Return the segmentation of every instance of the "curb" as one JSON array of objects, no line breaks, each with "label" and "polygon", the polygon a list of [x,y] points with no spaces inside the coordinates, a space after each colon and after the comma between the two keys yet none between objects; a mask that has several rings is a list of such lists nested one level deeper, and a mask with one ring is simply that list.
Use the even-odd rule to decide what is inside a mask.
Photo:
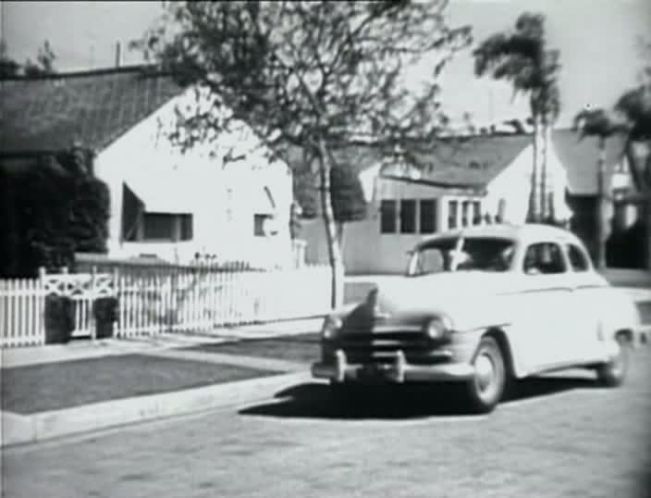
[{"label": "curb", "polygon": [[124,399],[106,401],[77,407],[28,415],[23,415],[7,412],[1,412],[2,433],[0,443],[0,447],[5,447],[35,443],[59,437],[105,429],[112,427],[170,417],[245,403],[249,403],[273,397],[274,393],[290,384],[305,382],[311,379],[309,371],[296,373],[284,374],[214,385],[168,393],[150,395]]}]

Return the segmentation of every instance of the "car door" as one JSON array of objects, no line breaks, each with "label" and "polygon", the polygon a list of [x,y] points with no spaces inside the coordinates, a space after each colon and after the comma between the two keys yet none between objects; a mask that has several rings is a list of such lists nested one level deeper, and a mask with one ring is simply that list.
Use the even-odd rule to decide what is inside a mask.
[{"label": "car door", "polygon": [[574,290],[574,299],[572,331],[567,334],[567,346],[573,360],[577,362],[583,362],[599,357],[601,351],[599,339],[599,329],[600,311],[603,306],[609,306],[606,300],[607,289],[603,281],[593,270],[588,256],[585,250],[577,244],[568,241],[565,245],[570,271],[569,277]]},{"label": "car door", "polygon": [[518,347],[521,364],[531,371],[562,365],[568,361],[570,356],[564,348],[564,340],[569,328],[568,323],[572,310],[574,289],[567,277],[568,270],[561,245],[555,242],[533,242],[526,247],[521,265],[522,281],[520,297],[515,304],[519,308],[513,311],[517,314],[518,328]]}]

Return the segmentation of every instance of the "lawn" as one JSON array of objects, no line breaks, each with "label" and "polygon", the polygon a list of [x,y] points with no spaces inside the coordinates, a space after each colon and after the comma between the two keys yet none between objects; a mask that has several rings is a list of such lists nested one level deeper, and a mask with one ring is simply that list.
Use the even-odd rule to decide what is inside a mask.
[{"label": "lawn", "polygon": [[209,344],[194,346],[187,349],[197,351],[222,353],[284,360],[309,363],[315,361],[320,357],[319,334],[315,333],[276,337],[269,339],[246,339],[231,343]]},{"label": "lawn", "polygon": [[83,360],[2,369],[2,410],[23,414],[73,407],[91,403],[173,391],[276,374],[274,372],[242,367],[204,362],[163,358],[145,355],[132,354]]}]

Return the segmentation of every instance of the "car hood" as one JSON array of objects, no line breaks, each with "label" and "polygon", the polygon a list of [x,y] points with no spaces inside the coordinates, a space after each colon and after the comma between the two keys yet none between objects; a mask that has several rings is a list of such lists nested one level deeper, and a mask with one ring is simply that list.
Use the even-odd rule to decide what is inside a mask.
[{"label": "car hood", "polygon": [[458,327],[467,328],[477,326],[486,321],[493,323],[504,323],[503,313],[504,303],[502,296],[523,290],[523,282],[512,274],[468,271],[443,273],[413,277],[396,278],[377,286],[377,297],[367,297],[367,301],[377,301],[376,312],[388,316],[395,320],[411,321],[415,318],[440,314],[445,314],[454,320]]},{"label": "car hood", "polygon": [[510,274],[467,271],[442,273],[413,277],[407,277],[396,279],[378,286],[380,303],[392,307],[405,308],[430,304],[434,301],[439,302],[454,302],[458,300],[520,291],[522,286],[520,280]]}]

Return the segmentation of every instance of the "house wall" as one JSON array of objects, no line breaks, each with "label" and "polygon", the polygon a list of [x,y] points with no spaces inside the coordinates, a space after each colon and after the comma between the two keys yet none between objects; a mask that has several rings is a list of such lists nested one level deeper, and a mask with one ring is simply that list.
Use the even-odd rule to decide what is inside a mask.
[{"label": "house wall", "polygon": [[[437,199],[436,222],[437,231],[448,228],[448,201],[453,199],[458,200],[480,200],[479,196],[453,190],[384,178],[377,178],[373,187],[372,199],[367,205],[367,219],[346,223],[343,230],[343,246],[342,251],[346,274],[399,274],[405,271],[407,264],[409,251],[422,239],[433,234],[412,233],[399,233],[399,223],[397,233],[381,233],[381,217],[380,208],[382,200],[390,200],[413,199],[418,200]],[[321,218],[311,220],[303,220],[301,230],[301,238],[307,241],[306,255],[308,262],[321,263],[328,263],[328,253],[325,226]],[[416,202],[416,229],[419,233],[419,204]],[[457,225],[461,224],[461,213],[459,209]]]},{"label": "house wall", "polygon": [[[449,211],[450,201],[458,201],[455,228],[462,227],[462,203],[468,200],[471,204],[467,219],[467,225],[475,223],[472,202],[480,202],[481,223],[494,222],[499,217],[502,221],[517,224],[525,223],[529,203],[531,168],[533,153],[532,146],[528,146],[505,168],[487,184],[484,191],[480,192],[475,189],[459,189],[436,187],[424,184],[378,177],[379,168],[373,166],[360,174],[367,191],[369,200],[366,219],[345,224],[343,242],[343,256],[346,274],[394,274],[405,272],[409,251],[427,234],[380,233],[380,207],[382,199],[437,199],[437,232],[453,228],[449,222]],[[567,179],[565,171],[553,150],[548,155],[547,184],[553,195],[556,215],[569,216],[570,211],[565,202]],[[325,228],[321,219],[303,221],[302,236],[307,242],[307,260],[323,263],[328,262],[328,253],[325,241]],[[373,181],[368,177],[374,175]],[[416,215],[418,221],[418,209]]]},{"label": "house wall", "polygon": [[[171,101],[98,153],[95,163],[95,174],[108,184],[111,196],[111,217],[109,223],[109,255],[116,257],[136,256],[141,254],[154,255],[173,261],[186,262],[194,258],[195,254],[214,256],[221,260],[242,260],[263,264],[279,264],[291,260],[291,243],[289,233],[289,216],[292,199],[292,178],[290,170],[282,160],[270,162],[265,151],[246,128],[223,137],[213,143],[202,144],[184,152],[170,143],[166,133],[174,126],[175,108],[194,104],[194,91],[190,90]],[[144,192],[146,212],[188,213],[193,215],[193,238],[188,241],[171,242],[122,240],[122,211],[124,182],[139,196]],[[254,217],[256,213],[275,215],[276,234],[262,237],[254,235]],[[235,161],[225,161],[224,156],[232,146]]]}]

